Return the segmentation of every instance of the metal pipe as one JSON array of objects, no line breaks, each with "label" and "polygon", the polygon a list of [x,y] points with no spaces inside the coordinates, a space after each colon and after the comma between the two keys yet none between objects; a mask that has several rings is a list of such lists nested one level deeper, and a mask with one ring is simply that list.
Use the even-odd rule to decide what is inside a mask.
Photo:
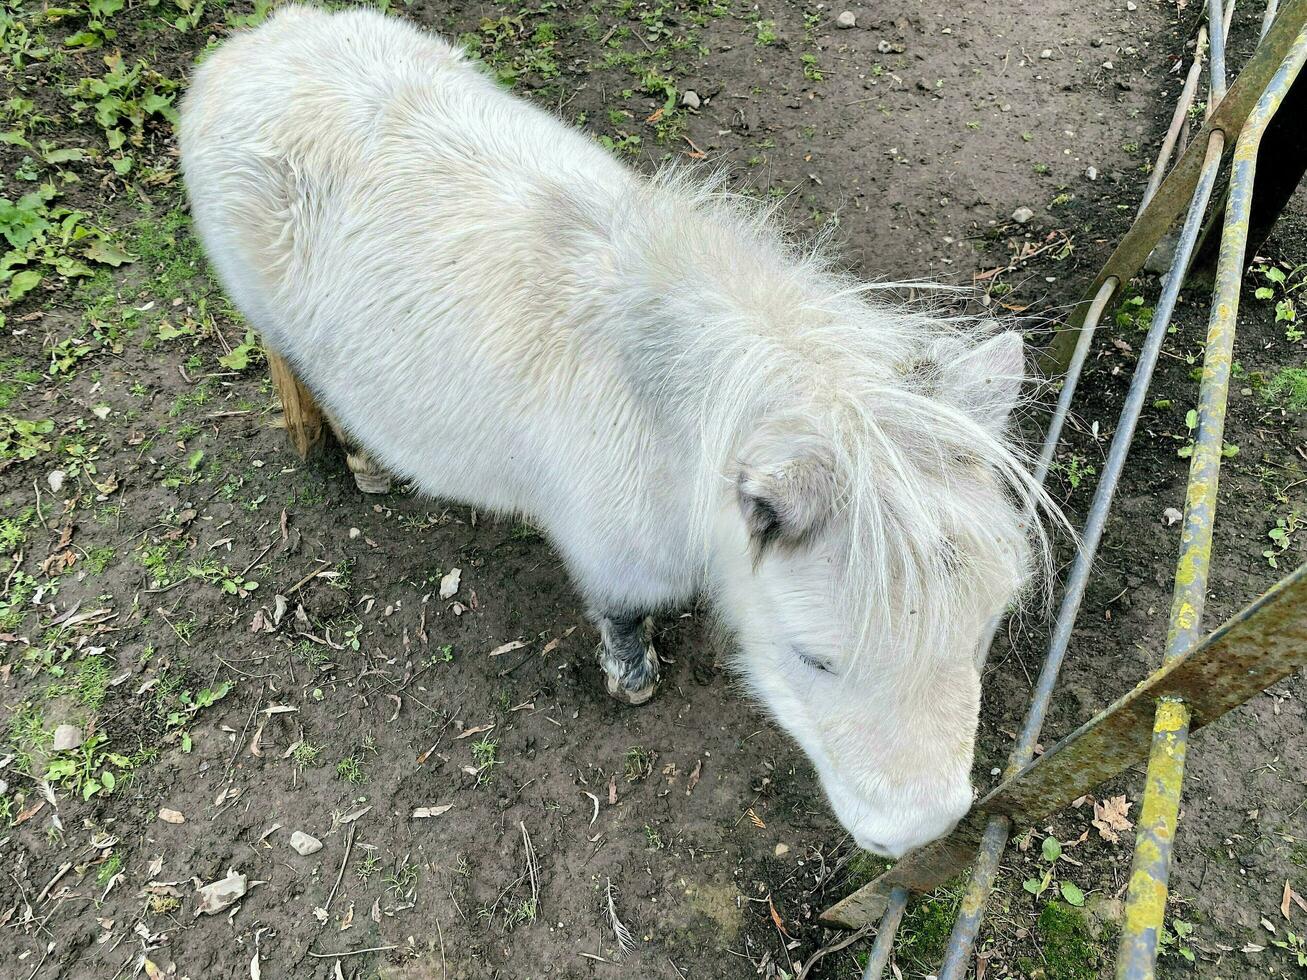
[{"label": "metal pipe", "polygon": [[1194,58],[1183,86],[1168,130],[1151,173],[1136,215],[1143,211],[1151,200],[1163,178],[1195,97],[1201,74],[1204,53],[1207,45],[1207,29],[1205,24],[1200,26],[1195,45]]},{"label": "metal pipe", "polygon": [[1278,0],[1270,0],[1267,4],[1259,34],[1259,38],[1264,37],[1274,20],[1278,11]]},{"label": "metal pipe", "polygon": [[[1208,116],[1224,97],[1226,92],[1226,66],[1225,62],[1226,22],[1221,0],[1208,0],[1208,18],[1211,50],[1209,60],[1209,90]],[[1233,3],[1231,3],[1231,15],[1233,11]]]},{"label": "metal pipe", "polygon": [[[1184,276],[1213,189],[1224,146],[1223,134],[1215,130],[1210,136],[1203,167],[1151,325],[1141,352],[1084,528],[1081,541],[1057,617],[1046,658],[1040,672],[1023,728],[1011,753],[1006,772],[1010,777],[1031,761],[1070,639],[1112,502],[1175,306]],[[962,980],[968,969],[981,918],[1007,838],[1004,817],[991,817],[962,906],[977,909],[976,915],[960,915],[954,926],[938,980]]]},{"label": "metal pipe", "polygon": [[[1169,663],[1193,647],[1200,637],[1207,590],[1228,393],[1258,150],[1264,131],[1307,59],[1307,25],[1303,26],[1292,49],[1247,120],[1236,142],[1207,338],[1198,408],[1199,423],[1191,462],[1182,535],[1164,663]],[[1190,711],[1183,701],[1167,698],[1158,703],[1143,802],[1139,821],[1116,973],[1118,980],[1150,980],[1154,976],[1158,945],[1164,920],[1172,847],[1177,826],[1190,721]]]},{"label": "metal pipe", "polygon": [[886,910],[883,915],[861,980],[881,980],[892,953],[895,937],[905,911],[909,896],[908,889],[899,886],[891,892]]}]

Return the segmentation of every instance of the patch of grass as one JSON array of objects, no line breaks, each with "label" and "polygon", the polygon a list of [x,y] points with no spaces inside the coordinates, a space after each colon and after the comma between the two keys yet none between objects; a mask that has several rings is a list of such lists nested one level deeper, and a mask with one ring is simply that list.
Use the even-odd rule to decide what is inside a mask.
[{"label": "patch of grass", "polygon": [[320,765],[321,748],[308,740],[303,740],[296,746],[292,756],[294,762],[302,767],[314,767]]},{"label": "patch of grass", "polygon": [[123,868],[123,859],[116,853],[109,856],[109,858],[101,864],[97,870],[96,877],[98,884],[105,885]]},{"label": "patch of grass", "polygon": [[417,863],[410,863],[406,857],[384,880],[387,889],[395,898],[400,898],[410,893],[416,886],[419,876],[419,869]]},{"label": "patch of grass", "polygon": [[353,784],[359,784],[365,781],[366,777],[361,761],[354,757],[350,756],[342,759],[337,763],[335,770],[337,777]]},{"label": "patch of grass", "polygon": [[106,657],[92,655],[83,659],[78,666],[75,687],[75,695],[79,703],[93,711],[101,707],[106,696],[112,664]]},{"label": "patch of grass", "polygon": [[1264,398],[1269,402],[1293,411],[1307,411],[1307,369],[1299,368],[1283,368],[1262,387],[1261,391]]},{"label": "patch of grass", "polygon": [[1095,942],[1083,914],[1066,903],[1054,899],[1043,909],[1037,921],[1037,930],[1045,960],[1045,974],[1048,980],[1095,980],[1099,975],[1098,965],[1103,952]]},{"label": "patch of grass", "polygon": [[478,784],[488,780],[494,767],[503,764],[498,756],[498,742],[494,739],[484,735],[480,740],[472,744],[471,749],[472,758],[478,770]]}]

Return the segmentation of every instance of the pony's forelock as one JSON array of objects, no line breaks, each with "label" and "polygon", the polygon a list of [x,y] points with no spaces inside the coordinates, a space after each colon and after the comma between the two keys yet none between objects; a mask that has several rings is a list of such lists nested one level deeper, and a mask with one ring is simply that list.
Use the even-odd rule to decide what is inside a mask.
[{"label": "pony's forelock", "polygon": [[1030,474],[1031,460],[1007,427],[996,427],[922,382],[912,371],[924,358],[938,375],[965,371],[964,357],[1003,328],[996,321],[957,314],[942,302],[960,290],[925,281],[867,283],[841,272],[825,239],[801,247],[783,232],[775,206],[726,190],[727,177],[675,169],[663,172],[642,190],[663,225],[643,233],[676,247],[696,264],[643,272],[673,313],[668,323],[689,320],[695,326],[676,335],[676,358],[663,381],[669,398],[682,396],[673,379],[686,367],[711,381],[698,389],[703,464],[695,495],[696,536],[706,542],[730,474],[724,473],[759,426],[781,420],[826,439],[835,471],[844,576],[838,601],[857,638],[854,651],[893,646],[914,655],[942,654],[957,620],[969,611],[976,590],[968,587],[968,575],[1030,582],[1023,597],[1041,595],[1050,579],[1049,525],[1065,526],[1057,508]]}]

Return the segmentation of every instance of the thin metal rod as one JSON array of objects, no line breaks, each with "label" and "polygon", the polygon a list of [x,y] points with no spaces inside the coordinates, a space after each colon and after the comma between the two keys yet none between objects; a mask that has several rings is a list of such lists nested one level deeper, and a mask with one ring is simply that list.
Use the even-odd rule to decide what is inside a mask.
[{"label": "thin metal rod", "polygon": [[1259,38],[1264,37],[1274,20],[1278,11],[1278,0],[1270,0],[1267,4],[1259,34]]},{"label": "thin metal rod", "polygon": [[[1199,640],[1207,590],[1228,393],[1257,161],[1262,135],[1307,58],[1307,24],[1241,131],[1235,149],[1209,323],[1198,409],[1198,424],[1187,489],[1184,521],[1164,663],[1172,662]],[[1154,977],[1159,941],[1163,925],[1173,842],[1177,828],[1190,723],[1189,707],[1180,699],[1165,699],[1158,703],[1143,802],[1139,820],[1116,972],[1117,980],[1150,980]]]},{"label": "thin metal rod", "polygon": [[881,980],[890,958],[896,934],[904,914],[909,897],[908,889],[897,887],[891,892],[886,910],[883,915],[861,980]]},{"label": "thin metal rod", "polygon": [[1050,469],[1071,404],[1099,322],[1108,303],[1114,294],[1119,283],[1113,276],[1104,282],[1095,298],[1082,328],[1071,362],[1063,379],[1058,401],[1049,423],[1034,473],[1035,482],[1042,486]]},{"label": "thin metal rod", "polygon": [[[1210,92],[1208,107],[1209,114],[1224,97],[1227,90],[1225,53],[1226,43],[1226,22],[1221,0],[1208,0],[1208,21],[1211,47],[1209,61]],[[1231,3],[1231,15],[1233,12],[1233,3]]]},{"label": "thin metal rod", "polygon": [[[1012,751],[1005,774],[1011,776],[1030,762],[1048,709],[1113,500],[1183,280],[1214,185],[1224,146],[1224,136],[1217,130],[1211,133],[1203,167],[1150,328],[1145,340],[1091,506],[1055,624],[1046,657],[1037,680],[1023,728]],[[985,904],[992,889],[995,872],[1007,839],[1006,828],[999,832],[1002,816],[990,819],[962,907],[976,910],[974,915],[960,915],[951,934],[939,980],[961,980],[967,973]]]},{"label": "thin metal rod", "polygon": [[1194,57],[1174,111],[1170,125],[1151,173],[1136,215],[1141,214],[1151,201],[1165,174],[1177,142],[1195,98],[1200,78],[1204,55],[1207,44],[1207,28],[1205,24],[1200,26],[1195,45]]}]

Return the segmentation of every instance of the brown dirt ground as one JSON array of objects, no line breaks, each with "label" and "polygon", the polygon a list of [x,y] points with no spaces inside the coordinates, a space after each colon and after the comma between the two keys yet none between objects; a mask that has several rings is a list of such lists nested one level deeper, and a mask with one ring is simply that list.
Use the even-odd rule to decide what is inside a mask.
[{"label": "brown dirt ground", "polygon": [[[6,380],[15,391],[3,415],[53,421],[52,446],[29,460],[0,462],[0,516],[22,523],[4,602],[14,582],[49,583],[8,619],[0,668],[0,759],[27,751],[39,776],[52,753],[22,740],[23,719],[103,734],[123,762],[116,788],[86,801],[61,786],[53,806],[20,758],[1,768],[10,826],[0,831],[0,977],[136,976],[145,952],[163,977],[784,977],[835,936],[815,915],[874,872],[828,813],[804,755],[735,691],[697,609],[660,623],[659,647],[669,661],[661,694],[647,708],[628,710],[604,696],[593,660],[594,635],[556,557],[530,527],[394,493],[363,498],[334,451],[305,466],[276,429],[272,395],[259,363],[222,369],[216,361],[243,333],[206,277],[180,211],[167,127],[148,122],[137,169],[119,180],[98,157],[74,167],[65,198],[119,232],[139,260],[77,292],[53,280],[10,309],[0,342]],[[965,283],[1033,248],[1052,246],[981,281],[992,306],[1047,314],[1073,300],[1129,222],[1183,73],[1175,70],[1195,12],[1168,3],[891,1],[857,8],[857,27],[837,31],[838,6],[665,2],[527,7],[418,0],[398,13],[450,34],[478,33],[483,54],[502,69],[520,68],[517,88],[629,151],[640,168],[698,153],[730,167],[760,195],[784,196],[791,217],[806,232],[832,223],[850,263],[865,276]],[[1302,976],[1293,955],[1271,943],[1307,931],[1307,909],[1280,915],[1286,881],[1307,894],[1307,759],[1301,674],[1194,737],[1169,916],[1193,927],[1163,958],[1163,976]],[[1156,665],[1164,634],[1178,530],[1163,522],[1164,508],[1182,505],[1189,410],[1207,299],[1190,290],[1168,341],[1047,728],[1046,741],[1068,732]],[[1307,416],[1267,401],[1279,369],[1302,364],[1303,344],[1253,298],[1251,274],[1241,319],[1227,439],[1240,450],[1224,468],[1208,621],[1216,623],[1303,560],[1300,533],[1271,568],[1263,554],[1276,520],[1307,513]],[[988,978],[1108,976],[1130,834],[1110,844],[1091,826],[1089,803],[1039,828],[1022,828],[981,942]],[[1056,476],[1055,490],[1078,520],[1093,486],[1134,361],[1139,327],[1123,318],[1100,338]],[[1033,613],[990,658],[977,783],[999,764],[1022,714],[1044,627]],[[214,3],[191,32],[159,25],[168,3],[127,9],[112,43],[178,79],[210,38],[248,10]],[[8,77],[51,118],[53,136],[100,151],[104,138],[86,111],[76,118],[61,85],[100,71],[102,52],[25,66]],[[1087,927],[1058,928],[1049,894],[1031,895],[1042,838],[1066,842],[1056,877],[1089,894]],[[904,929],[902,976],[922,977],[932,962],[956,891],[920,902]],[[258,882],[235,911],[197,917],[194,879],[207,884],[234,868]],[[1301,194],[1261,254],[1293,265],[1306,261],[1307,202]],[[606,920],[609,883],[638,948],[619,964]],[[67,376],[18,377],[44,371],[58,342],[80,336],[86,349]],[[657,75],[696,92],[699,111],[657,111]],[[854,977],[865,942],[824,958],[810,977]],[[27,191],[21,148],[0,145],[6,189]],[[1259,12],[1237,14],[1232,68],[1248,54]],[[316,834],[323,850],[305,858],[290,850],[291,831]],[[1139,799],[1137,772],[1094,794]],[[533,916],[526,837],[539,860],[539,901]],[[440,577],[462,569],[454,600],[439,600]],[[257,579],[248,595],[223,591],[220,579]],[[196,696],[229,682],[230,690],[207,707]],[[451,804],[438,817],[413,819],[413,809]],[[520,639],[526,644],[492,659],[489,650]],[[1009,218],[1025,205],[1035,218],[1019,226]],[[281,626],[261,628],[289,598]]]}]

